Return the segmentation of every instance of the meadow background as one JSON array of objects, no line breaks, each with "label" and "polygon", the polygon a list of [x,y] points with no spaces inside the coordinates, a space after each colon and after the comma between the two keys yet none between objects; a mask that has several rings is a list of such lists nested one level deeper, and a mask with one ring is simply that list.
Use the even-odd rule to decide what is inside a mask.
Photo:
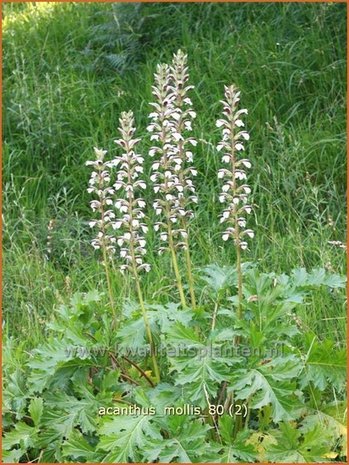
[{"label": "meadow background", "polygon": [[[221,159],[213,148],[221,134],[214,121],[220,115],[224,84],[234,83],[241,89],[243,106],[249,109],[247,128],[251,136],[247,153],[253,164],[249,182],[253,189],[254,217],[249,224],[257,233],[244,260],[258,262],[260,270],[289,273],[294,267],[322,267],[337,273],[345,273],[345,250],[327,241],[345,241],[346,181],[346,5],[325,3],[309,4],[243,4],[181,4],[11,3],[3,5],[3,283],[4,332],[28,350],[46,338],[42,323],[49,318],[57,302],[67,301],[74,291],[105,290],[103,267],[89,243],[92,235],[88,225],[91,215],[86,188],[90,173],[84,162],[93,158],[93,145],[115,152],[119,112],[130,109],[134,111],[139,136],[145,136],[140,147],[146,155],[150,144],[146,132],[153,75],[157,62],[168,62],[179,47],[188,53],[191,82],[196,85],[192,99],[198,115],[193,135],[200,140],[194,158],[199,174],[196,182],[200,202],[192,229],[192,244],[194,271],[198,277],[200,268],[210,263],[234,264],[234,248],[222,243],[217,218],[219,214],[217,170]],[[317,289],[300,316],[303,325],[310,328],[322,339],[331,336],[340,346],[345,340],[345,302],[343,292]],[[149,237],[148,256],[152,267],[144,287],[148,299],[167,300],[175,291],[168,257],[157,257],[157,237]],[[120,298],[133,291],[121,283],[119,273],[113,273],[113,288]],[[47,246],[48,226],[52,219],[51,246]]]}]

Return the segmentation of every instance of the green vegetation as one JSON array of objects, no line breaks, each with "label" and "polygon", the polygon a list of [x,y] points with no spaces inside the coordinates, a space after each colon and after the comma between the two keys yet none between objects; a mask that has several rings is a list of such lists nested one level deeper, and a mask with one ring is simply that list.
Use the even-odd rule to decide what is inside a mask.
[{"label": "green vegetation", "polygon": [[[4,276],[3,281],[5,384],[5,459],[9,461],[67,462],[184,461],[301,461],[345,460],[345,415],[345,262],[345,139],[345,70],[346,4],[311,4],[168,4],[24,3],[3,5],[4,112],[3,173]],[[100,254],[91,247],[89,195],[86,191],[90,173],[84,162],[94,158],[93,147],[104,147],[115,158],[120,112],[132,110],[135,116],[140,153],[145,154],[145,177],[149,176],[152,161],[147,155],[152,143],[146,130],[152,97],[151,88],[157,63],[169,63],[179,47],[188,54],[193,105],[197,113],[193,135],[199,141],[194,154],[197,193],[200,200],[190,227],[190,246],[197,304],[197,310],[182,309],[169,255],[158,256],[159,236],[151,230],[147,239],[147,260],[152,270],[140,279],[155,343],[169,348],[181,342],[186,349],[202,351],[212,344],[222,350],[237,341],[266,353],[279,343],[284,352],[278,357],[201,357],[159,356],[161,383],[154,388],[151,357],[128,359],[127,347],[137,351],[146,348],[145,330],[134,284],[112,265],[111,286],[118,310],[124,317],[116,332],[111,323],[106,277]],[[238,278],[235,272],[236,249],[222,241],[222,227],[217,219],[223,208],[217,199],[221,184],[217,177],[221,157],[215,148],[222,135],[214,123],[220,117],[224,86],[235,83],[250,114],[244,119],[250,138],[245,150],[253,166],[248,178],[252,191],[253,218],[249,220],[256,235],[243,255],[243,318],[236,318]],[[207,414],[205,423],[192,416],[140,416],[98,417],[98,406],[134,403],[145,408],[151,404],[180,406],[195,401]],[[206,403],[225,399],[227,406],[233,395],[236,402],[248,405],[248,416],[244,419],[210,411]],[[144,195],[149,206],[155,197],[149,188]],[[186,268],[183,254],[178,262],[183,276]],[[121,360],[113,355],[116,343],[120,349]],[[148,207],[149,222],[157,221]],[[191,290],[184,280],[188,302]],[[214,313],[218,326],[210,325]],[[80,346],[88,352],[75,353]]]}]

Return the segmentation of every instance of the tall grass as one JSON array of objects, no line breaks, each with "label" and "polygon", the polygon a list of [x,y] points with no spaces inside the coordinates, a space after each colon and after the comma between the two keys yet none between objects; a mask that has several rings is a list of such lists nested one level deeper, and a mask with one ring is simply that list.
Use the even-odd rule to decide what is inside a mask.
[{"label": "tall grass", "polygon": [[[345,271],[345,252],[327,242],[345,239],[345,48],[346,6],[342,4],[271,4],[133,4],[24,3],[4,5],[3,37],[4,51],[4,140],[3,145],[4,249],[4,309],[5,327],[11,334],[26,338],[29,346],[42,337],[41,321],[51,315],[53,306],[73,292],[105,287],[102,267],[88,244],[90,238],[88,196],[85,192],[89,174],[83,163],[91,157],[93,144],[115,151],[112,140],[116,137],[119,112],[131,108],[143,136],[142,149],[145,154],[149,147],[145,130],[155,67],[158,62],[169,61],[174,51],[182,47],[188,54],[192,81],[197,83],[193,100],[198,114],[195,137],[201,140],[197,148],[198,192],[201,202],[191,233],[194,272],[209,262],[235,262],[234,250],[223,249],[215,220],[221,211],[217,202],[219,158],[213,148],[220,136],[217,128],[216,138],[207,138],[221,109],[219,103],[224,83],[233,82],[241,89],[245,104],[250,110],[247,125],[250,133],[249,156],[255,166],[251,178],[257,235],[246,259],[260,262],[261,270],[287,272],[296,266],[313,267],[324,266],[337,272]],[[319,291],[309,305],[303,320],[322,337],[333,335],[340,343],[345,333],[343,297]],[[145,279],[147,298],[160,294],[165,301],[176,290],[169,274],[170,260],[156,255],[155,236],[148,241],[152,270]],[[55,219],[51,255],[47,255],[47,227],[51,219]],[[114,272],[112,285],[121,296],[131,294],[133,289],[120,287],[118,274]]]}]

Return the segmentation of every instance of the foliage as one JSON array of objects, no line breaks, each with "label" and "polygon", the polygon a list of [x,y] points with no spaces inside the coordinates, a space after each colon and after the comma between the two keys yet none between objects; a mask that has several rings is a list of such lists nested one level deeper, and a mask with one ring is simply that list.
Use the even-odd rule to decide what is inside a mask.
[{"label": "foliage", "polygon": [[[5,460],[17,461],[26,459],[43,461],[122,462],[132,461],[191,462],[218,461],[222,463],[263,460],[290,462],[321,461],[328,459],[343,459],[345,454],[345,418],[337,413],[342,408],[339,401],[345,394],[344,381],[346,365],[343,359],[343,351],[309,333],[299,337],[300,331],[290,310],[297,313],[309,294],[308,273],[304,272],[302,281],[297,270],[288,275],[268,275],[251,266],[245,280],[244,293],[257,292],[258,299],[247,303],[243,324],[236,320],[234,306],[229,295],[219,305],[227,311],[218,314],[216,329],[210,331],[211,309],[209,304],[195,313],[181,309],[178,304],[149,305],[149,316],[159,347],[162,382],[155,387],[152,379],[151,364],[144,337],[124,337],[139,331],[142,322],[140,308],[133,302],[126,306],[122,323],[116,331],[109,331],[111,316],[106,314],[99,293],[75,294],[68,305],[61,305],[47,324],[50,337],[46,345],[31,351],[20,373],[16,368],[22,352],[6,351],[9,372],[5,384],[5,435],[4,444]],[[235,401],[247,406],[248,414],[240,418],[246,427],[236,435],[235,429],[239,416],[230,410],[218,410],[222,387],[226,383]],[[244,343],[252,352],[233,353],[235,335],[244,335]],[[324,278],[311,286],[322,285],[325,279],[334,286],[343,281],[339,275],[330,280],[327,273],[321,273]],[[327,402],[328,389],[335,389],[337,402],[331,408]],[[183,414],[166,413],[166,408],[192,409]],[[209,267],[228,279],[230,269]],[[269,440],[256,442],[256,434],[261,434],[260,427]],[[214,280],[210,294],[215,295],[216,285]],[[12,341],[7,340],[4,348],[11,347]],[[314,371],[318,360],[321,372]],[[17,420],[13,428],[11,418]],[[124,410],[137,407],[138,411]],[[101,410],[109,408],[109,414]]]}]

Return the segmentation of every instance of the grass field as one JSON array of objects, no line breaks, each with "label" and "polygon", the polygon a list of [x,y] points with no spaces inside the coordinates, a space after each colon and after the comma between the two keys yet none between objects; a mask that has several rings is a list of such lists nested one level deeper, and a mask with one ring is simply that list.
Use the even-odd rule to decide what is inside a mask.
[{"label": "grass field", "polygon": [[[3,226],[4,440],[5,462],[103,462],[306,462],[344,461],[346,452],[345,383],[346,297],[345,293],[346,179],[346,5],[333,3],[174,3],[133,4],[40,2],[3,4]],[[199,199],[190,228],[190,246],[197,304],[189,308],[180,303],[169,254],[158,255],[159,237],[150,227],[146,259],[152,270],[144,275],[136,293],[137,274],[121,276],[117,257],[111,265],[111,292],[118,318],[111,317],[105,269],[99,253],[92,248],[90,195],[86,192],[91,171],[84,163],[95,158],[93,147],[108,149],[110,158],[115,158],[120,112],[134,111],[140,153],[144,154],[145,179],[149,178],[152,160],[147,154],[152,144],[146,129],[153,99],[151,88],[157,63],[170,63],[178,48],[188,54],[193,105],[197,114],[192,135],[199,141],[193,155],[198,174],[195,182]],[[248,178],[253,213],[248,224],[256,233],[247,250],[242,252],[243,273],[239,264],[239,248],[222,240],[222,227],[217,220],[223,209],[217,198],[223,183],[216,176],[222,165],[216,146],[223,136],[214,122],[221,117],[224,86],[234,83],[241,91],[241,106],[248,109],[246,155],[253,165]],[[128,414],[111,417],[99,411],[107,405],[184,405],[199,404],[200,415],[149,416]],[[182,344],[206,350],[212,343],[220,349],[245,347],[260,351],[247,356],[193,355],[141,355],[126,349],[169,348]],[[189,302],[184,254],[179,253],[179,265]],[[229,413],[234,406],[246,407],[246,417]],[[144,195],[149,206],[155,198],[149,187]],[[75,354],[66,350],[81,346],[90,352]],[[265,355],[281,344],[282,354]],[[150,225],[156,219],[151,207],[147,211]],[[211,263],[211,275],[202,269]]]},{"label": "grass field", "polygon": [[[193,101],[198,113],[195,135],[204,141],[198,145],[195,162],[199,170],[199,196],[202,202],[193,225],[194,269],[212,262],[234,262],[234,251],[223,247],[214,220],[220,211],[216,201],[218,159],[211,147],[218,140],[219,130],[213,130],[214,118],[219,115],[223,84],[233,82],[241,89],[245,106],[250,109],[248,128],[251,134],[248,154],[253,164],[252,183],[257,235],[245,259],[259,262],[264,271],[286,272],[296,266],[313,267],[324,266],[339,273],[345,271],[345,252],[327,241],[345,241],[345,8],[342,4],[255,4],[142,5],[134,11],[121,6],[121,29],[124,39],[117,41],[116,4],[4,4],[4,143],[3,147],[4,253],[4,307],[5,329],[30,344],[42,337],[41,320],[50,314],[57,299],[65,300],[71,292],[104,287],[103,275],[88,242],[91,235],[87,226],[90,214],[86,189],[89,173],[83,163],[91,157],[93,144],[112,149],[120,111],[131,108],[135,113],[139,134],[143,136],[151,99],[150,88],[156,63],[167,60],[181,46],[188,54],[192,82],[196,84]],[[303,317],[321,335],[333,334],[339,342],[344,336],[344,305],[319,292]],[[165,258],[159,262],[151,240],[149,248],[153,265],[146,287],[148,296],[167,293],[173,284],[167,278],[169,264]],[[53,218],[52,254],[46,259],[47,226]],[[112,285],[120,292],[116,276]],[[149,148],[144,140],[142,150]]]}]

